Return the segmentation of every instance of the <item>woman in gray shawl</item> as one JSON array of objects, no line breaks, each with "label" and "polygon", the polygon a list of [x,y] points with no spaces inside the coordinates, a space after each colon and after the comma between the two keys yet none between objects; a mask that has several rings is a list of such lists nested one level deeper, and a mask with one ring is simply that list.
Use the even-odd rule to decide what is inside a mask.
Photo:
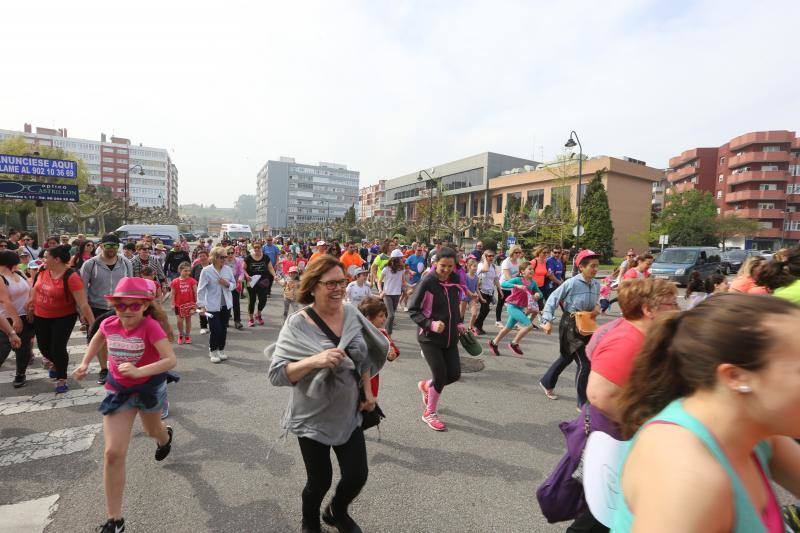
[{"label": "woman in gray shawl", "polygon": [[[371,411],[377,406],[370,387],[370,377],[378,372],[386,360],[389,341],[353,307],[344,303],[347,280],[342,263],[332,256],[323,256],[311,263],[302,276],[297,296],[300,303],[311,305],[290,316],[283,326],[277,342],[266,350],[271,359],[268,375],[272,385],[292,387],[289,404],[282,423],[284,428],[297,435],[307,474],[307,483],[302,492],[302,532],[320,532],[320,510],[322,502],[332,482],[331,447],[336,454],[341,472],[341,479],[329,504],[322,514],[322,519],[340,532],[362,532],[348,513],[348,507],[366,483],[368,472],[366,449],[361,424],[361,411]],[[337,346],[316,324],[312,314],[316,315],[341,339]],[[360,400],[359,380],[362,381],[364,401]]]}]

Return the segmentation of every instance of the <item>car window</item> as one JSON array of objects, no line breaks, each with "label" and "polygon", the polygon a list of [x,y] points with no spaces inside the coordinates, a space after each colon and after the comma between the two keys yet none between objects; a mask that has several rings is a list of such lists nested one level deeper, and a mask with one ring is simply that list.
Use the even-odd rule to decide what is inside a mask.
[{"label": "car window", "polygon": [[660,263],[691,264],[695,262],[698,256],[698,252],[695,250],[679,249],[668,249],[658,255],[655,262]]}]

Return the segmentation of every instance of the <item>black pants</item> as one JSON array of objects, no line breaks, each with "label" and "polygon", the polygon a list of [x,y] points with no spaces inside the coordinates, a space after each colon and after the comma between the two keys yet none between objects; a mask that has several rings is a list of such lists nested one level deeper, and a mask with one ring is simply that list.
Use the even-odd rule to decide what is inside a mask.
[{"label": "black pants", "polygon": [[267,295],[267,287],[258,284],[254,287],[247,286],[248,298],[248,313],[252,316],[256,307],[256,300],[258,300],[258,313],[260,314],[266,305]]},{"label": "black pants", "polygon": [[[91,307],[92,313],[95,321],[101,316],[107,313],[111,309],[107,309]],[[96,330],[92,328],[90,323],[87,328],[87,345],[89,341],[90,342]]]},{"label": "black pants", "polygon": [[[22,330],[18,335],[22,343],[20,348],[12,349],[9,337],[4,333],[0,331],[0,364],[1,366],[13,349],[16,357],[16,375],[24,375],[31,358],[32,352],[32,344],[31,340],[34,335],[34,328],[33,324],[28,322],[25,315],[20,316],[23,326]],[[9,325],[12,321],[8,319]]]},{"label": "black pants", "polygon": [[57,379],[67,379],[68,357],[67,344],[78,317],[77,313],[63,317],[53,318],[46,318],[35,316],[34,321],[35,334],[38,346],[43,356],[52,362],[55,368]]},{"label": "black pants", "polygon": [[227,325],[230,318],[230,310],[226,307],[221,307],[220,310],[211,312],[212,318],[208,319],[210,331],[209,340],[209,346],[211,351],[220,350],[224,350],[226,342],[227,332]]},{"label": "black pants", "polygon": [[498,295],[498,300],[496,308],[496,321],[501,322],[502,313],[504,305],[506,298],[510,296],[511,290],[502,289]]},{"label": "black pants", "polygon": [[587,510],[585,513],[577,517],[573,523],[567,528],[566,533],[608,533],[609,529],[601,523]]},{"label": "black pants", "polygon": [[368,476],[368,468],[366,448],[362,429],[358,427],[353,432],[347,442],[339,446],[329,446],[309,438],[299,437],[298,439],[307,474],[307,481],[302,493],[302,513],[304,521],[312,524],[319,523],[321,504],[332,483],[332,466],[329,452],[332,447],[337,458],[342,478],[337,485],[335,493],[331,501],[331,507],[334,516],[345,514],[349,505],[358,495],[366,483]]},{"label": "black pants", "polygon": [[484,322],[490,311],[491,303],[494,295],[481,292],[484,302],[480,303],[480,308],[475,323],[475,328],[479,330],[483,330]]},{"label": "black pants", "polygon": [[[234,287],[232,291],[233,303],[232,315],[235,323],[241,322],[240,299],[240,295],[238,290]],[[230,319],[230,315],[226,323],[226,327]]]},{"label": "black pants", "polygon": [[563,371],[571,362],[575,361],[578,367],[576,371],[575,383],[579,407],[587,402],[586,392],[591,365],[586,354],[586,343],[578,343],[577,347],[570,349],[568,341],[566,337],[572,333],[567,331],[570,327],[574,328],[574,319],[571,319],[573,324],[571,327],[568,323],[570,317],[566,316],[561,321],[559,327],[559,334],[560,354],[558,358],[550,367],[542,378],[541,383],[545,388],[550,389],[555,388],[558,378]]},{"label": "black pants", "polygon": [[448,347],[442,347],[431,342],[419,342],[423,355],[431,370],[433,385],[437,392],[441,393],[444,387],[459,380],[461,372],[458,344],[456,341]]},{"label": "black pants", "polygon": [[400,295],[384,295],[383,301],[387,309],[387,319],[385,328],[387,332],[391,335],[393,330],[394,321],[397,308],[399,303]]},{"label": "black pants", "polygon": [[274,276],[272,276],[268,271],[265,275],[267,282],[266,289],[266,293],[267,297],[270,297],[274,280]]}]

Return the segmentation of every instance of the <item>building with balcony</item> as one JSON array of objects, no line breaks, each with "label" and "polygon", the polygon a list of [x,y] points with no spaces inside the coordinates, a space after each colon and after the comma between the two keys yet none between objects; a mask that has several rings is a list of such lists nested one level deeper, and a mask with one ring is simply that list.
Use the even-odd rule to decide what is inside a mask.
[{"label": "building with balcony", "polygon": [[718,214],[731,213],[757,221],[761,227],[755,234],[731,239],[725,244],[744,248],[776,249],[782,246],[796,245],[800,239],[800,140],[793,131],[776,130],[747,133],[731,139],[728,143],[716,148],[695,148],[669,160],[668,178],[673,193],[693,188],[714,194]]},{"label": "building with balcony", "polygon": [[393,217],[396,209],[385,206],[386,180],[380,180],[376,184],[364,187],[359,190],[359,201],[357,207],[358,220],[365,220],[371,218],[384,218]]},{"label": "building with balcony", "polygon": [[[653,186],[663,180],[665,171],[648,166],[640,161],[627,158],[622,159],[599,155],[583,161],[582,168],[581,198],[585,192],[586,187],[597,171],[603,171],[602,181],[607,193],[611,218],[614,228],[614,255],[621,255],[629,248],[640,249],[642,244],[634,240],[634,236],[649,229]],[[560,162],[542,166],[537,169],[509,173],[491,180],[490,191],[489,213],[497,223],[503,223],[504,209],[508,204],[509,198],[513,196],[522,204],[528,202],[541,208],[557,205],[559,198],[568,198],[574,212],[577,206],[578,180],[578,161]]]},{"label": "building with balcony", "polygon": [[290,228],[298,224],[321,223],[343,217],[346,211],[358,202],[359,188],[359,172],[347,169],[346,165],[321,162],[317,165],[297,163],[294,158],[282,157],[278,161],[268,160],[257,174],[256,205],[258,222],[257,231],[273,232]]}]

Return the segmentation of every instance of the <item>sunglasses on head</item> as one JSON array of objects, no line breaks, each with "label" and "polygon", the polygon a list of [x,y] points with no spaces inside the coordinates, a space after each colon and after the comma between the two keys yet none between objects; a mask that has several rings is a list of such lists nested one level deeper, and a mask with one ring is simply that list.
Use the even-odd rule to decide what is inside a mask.
[{"label": "sunglasses on head", "polygon": [[115,310],[123,312],[129,309],[134,312],[138,312],[145,304],[138,302],[127,304],[122,302],[114,304]]}]

